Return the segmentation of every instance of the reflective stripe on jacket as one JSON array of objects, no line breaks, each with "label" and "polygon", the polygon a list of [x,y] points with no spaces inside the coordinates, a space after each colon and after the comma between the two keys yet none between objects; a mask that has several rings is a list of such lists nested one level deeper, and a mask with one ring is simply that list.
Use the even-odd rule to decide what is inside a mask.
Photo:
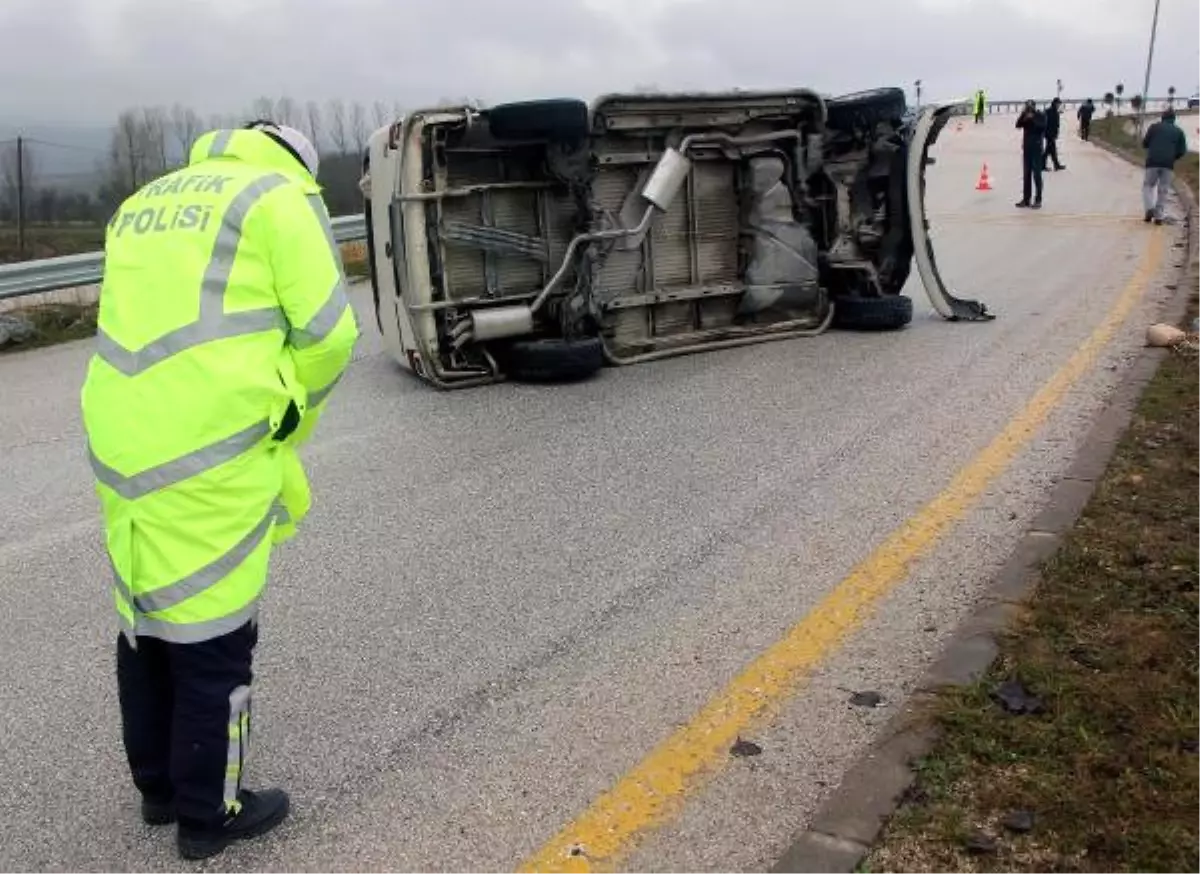
[{"label": "reflective stripe on jacket", "polygon": [[[259,131],[212,131],[194,143],[188,165],[149,183],[122,204],[107,227],[96,347],[81,393],[83,417],[105,523],[107,547],[114,571],[114,599],[124,632],[184,643],[206,639],[231,631],[256,615],[272,544],[290,538],[312,501],[295,447],[310,436],[329,393],[349,361],[359,330],[346,296],[343,268],[318,184],[290,154]],[[300,414],[297,428],[283,440],[274,439],[291,403]]]}]

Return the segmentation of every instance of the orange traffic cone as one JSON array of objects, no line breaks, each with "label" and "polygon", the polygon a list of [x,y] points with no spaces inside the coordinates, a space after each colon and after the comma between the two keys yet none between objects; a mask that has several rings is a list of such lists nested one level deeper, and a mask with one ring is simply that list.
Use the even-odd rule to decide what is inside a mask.
[{"label": "orange traffic cone", "polygon": [[993,190],[989,182],[988,169],[986,162],[984,162],[981,173],[975,189],[981,191],[989,191]]}]

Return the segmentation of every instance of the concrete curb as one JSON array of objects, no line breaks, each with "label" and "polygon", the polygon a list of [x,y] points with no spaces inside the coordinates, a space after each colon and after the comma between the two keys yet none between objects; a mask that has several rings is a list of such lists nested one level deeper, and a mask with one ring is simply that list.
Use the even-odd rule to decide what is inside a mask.
[{"label": "concrete curb", "polygon": [[[1003,631],[1037,583],[1039,565],[1057,551],[1065,534],[1074,526],[1107,468],[1118,443],[1128,427],[1143,390],[1155,374],[1168,350],[1144,347],[1093,424],[1067,474],[1058,482],[1049,500],[1002,569],[975,612],[962,625],[923,678],[913,699],[916,703],[940,688],[968,685],[978,680],[998,657],[997,634]],[[931,751],[938,737],[934,728],[911,701],[882,729],[882,738],[847,773],[840,784],[770,872],[852,872],[866,856],[916,778],[911,764]],[[1182,280],[1196,254],[1197,205],[1189,190],[1176,178],[1176,192],[1186,209],[1184,255],[1177,267]],[[1185,315],[1189,289],[1177,279],[1175,294],[1164,307],[1163,319],[1174,325]]]}]

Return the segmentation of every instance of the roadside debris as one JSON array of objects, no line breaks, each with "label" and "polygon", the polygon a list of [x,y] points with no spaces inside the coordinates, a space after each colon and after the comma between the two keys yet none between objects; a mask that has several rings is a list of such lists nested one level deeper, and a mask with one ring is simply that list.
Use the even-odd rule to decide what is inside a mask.
[{"label": "roadside debris", "polygon": [[850,704],[856,706],[873,708],[882,706],[883,701],[883,697],[879,692],[873,691],[863,691],[861,692],[855,692],[849,699]]},{"label": "roadside debris", "polygon": [[1177,344],[1186,338],[1186,333],[1177,327],[1163,323],[1157,323],[1150,326],[1146,332],[1146,345],[1153,347],[1169,347]]},{"label": "roadside debris", "polygon": [[1200,334],[1195,330],[1197,325],[1194,321],[1192,333],[1185,332],[1179,328],[1165,323],[1157,323],[1147,328],[1146,335],[1146,345],[1150,347],[1169,348],[1178,353],[1189,353],[1194,354],[1200,351]]},{"label": "roadside debris", "polygon": [[739,737],[730,750],[731,755],[738,757],[747,757],[760,755],[763,751],[761,746],[751,741],[744,740]]},{"label": "roadside debris", "polygon": [[1002,826],[1006,829],[1013,832],[1022,834],[1030,832],[1033,828],[1034,824],[1034,816],[1032,812],[1025,810],[1017,810],[1007,815],[1002,821]]},{"label": "roadside debris", "polygon": [[35,335],[37,330],[32,321],[18,314],[0,314],[0,349],[10,344],[16,344],[24,342],[30,339]]},{"label": "roadside debris", "polygon": [[1029,692],[1021,682],[1016,680],[1007,680],[1002,683],[991,693],[991,697],[1007,712],[1014,715],[1037,714],[1044,712],[1044,706],[1041,699]]},{"label": "roadside debris", "polygon": [[997,841],[992,837],[981,831],[977,831],[970,835],[965,842],[965,847],[970,854],[975,855],[983,855],[995,853],[997,849]]}]

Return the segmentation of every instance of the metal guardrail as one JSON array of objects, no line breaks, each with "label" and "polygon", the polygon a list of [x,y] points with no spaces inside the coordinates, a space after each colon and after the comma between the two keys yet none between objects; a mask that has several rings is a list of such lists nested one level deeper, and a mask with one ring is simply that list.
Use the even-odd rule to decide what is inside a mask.
[{"label": "metal guardrail", "polygon": [[[1186,111],[1188,98],[1177,96],[1173,98],[1164,97],[1158,98],[1147,98],[1145,109],[1147,114],[1162,112],[1170,105],[1177,110]],[[1019,112],[1024,105],[1025,100],[995,100],[987,99],[987,110],[989,114],[1001,114]],[[1110,106],[1094,95],[1092,99],[1096,109],[1096,118],[1103,118],[1110,108],[1116,114],[1116,103]],[[1064,111],[1076,109],[1086,102],[1086,98],[1064,98],[1060,98]],[[1120,115],[1134,116],[1138,112],[1132,108],[1130,95],[1122,98]],[[1034,98],[1037,105],[1042,108],[1049,103],[1051,98]],[[973,97],[966,98],[973,101]]]},{"label": "metal guardrail", "polygon": [[[67,256],[0,264],[0,300],[21,297],[39,293],[101,283],[104,253],[98,251]],[[333,233],[337,243],[346,243],[364,239],[366,235],[365,216],[358,215],[332,218]]]}]

